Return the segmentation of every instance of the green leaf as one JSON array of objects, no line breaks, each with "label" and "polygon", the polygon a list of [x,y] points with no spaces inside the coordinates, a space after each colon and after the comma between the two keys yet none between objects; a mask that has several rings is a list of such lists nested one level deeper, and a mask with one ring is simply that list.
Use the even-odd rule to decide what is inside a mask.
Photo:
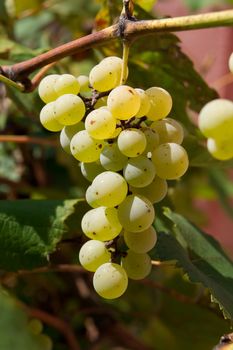
[{"label": "green leaf", "polygon": [[[172,212],[167,208],[164,215],[174,223],[174,230],[178,240],[175,239],[171,234],[159,233],[159,238],[156,250],[158,257],[162,260],[176,260],[178,266],[183,268],[184,271],[188,273],[190,280],[193,282],[201,283],[209,289],[214,298],[214,300],[218,302],[226,317],[233,318],[233,264],[226,255],[217,241],[210,236],[204,233],[195,227],[184,218],[182,216]],[[182,247],[184,246],[188,249],[188,251]]]},{"label": "green leaf", "polygon": [[157,0],[135,0],[135,4],[136,4],[142,8],[143,10],[147,11],[151,11],[154,5],[156,4]]},{"label": "green leaf", "polygon": [[38,343],[37,337],[30,333],[27,327],[28,319],[26,314],[13,298],[9,296],[6,292],[0,289],[0,308],[1,312],[0,323],[0,349],[3,350],[25,350],[29,349],[38,350],[43,350],[43,346]]},{"label": "green leaf", "polygon": [[[85,202],[81,200],[20,200],[18,201],[0,201],[0,269],[10,271],[14,271],[22,269],[30,269],[47,264],[49,259],[49,254],[55,251],[57,243],[61,240],[64,234],[69,230],[66,222],[74,213],[77,220],[81,221],[81,217],[86,210]],[[77,224],[77,229],[80,227]]]}]

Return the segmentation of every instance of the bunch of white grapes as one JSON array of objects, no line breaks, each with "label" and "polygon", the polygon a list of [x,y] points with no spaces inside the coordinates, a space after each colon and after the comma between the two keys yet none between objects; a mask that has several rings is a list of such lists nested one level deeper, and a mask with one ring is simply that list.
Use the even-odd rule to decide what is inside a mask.
[{"label": "bunch of white grapes", "polygon": [[[166,196],[168,188],[167,181],[180,178],[188,168],[188,156],[181,144],[183,140],[184,132],[180,123],[171,118],[166,118],[172,109],[172,98],[167,91],[159,87],[152,87],[146,90],[120,84],[123,59],[116,57],[107,57],[91,70],[89,77],[85,76],[74,77],[68,74],[47,76],[41,82],[39,89],[40,98],[48,104],[41,111],[40,119],[44,127],[52,131],[61,131],[60,136],[61,145],[66,152],[72,154],[80,163],[82,175],[91,183],[86,192],[86,200],[92,208],[84,216],[81,224],[83,232],[90,240],[85,243],[80,250],[79,259],[82,266],[89,271],[94,272],[93,282],[96,292],[104,298],[113,299],[122,295],[127,288],[128,278],[136,280],[145,278],[151,272],[151,259],[148,253],[156,244],[157,236],[153,224],[155,217],[153,204],[159,202]],[[121,251],[118,237],[123,237],[127,250]]]},{"label": "bunch of white grapes", "polygon": [[[220,98],[212,101],[206,104],[202,109],[199,116],[199,127],[203,135],[207,137],[207,148],[211,155],[215,158],[219,160],[228,160],[233,158],[233,102],[229,100]],[[233,73],[233,53],[232,53],[229,60],[229,67],[231,72]]]}]

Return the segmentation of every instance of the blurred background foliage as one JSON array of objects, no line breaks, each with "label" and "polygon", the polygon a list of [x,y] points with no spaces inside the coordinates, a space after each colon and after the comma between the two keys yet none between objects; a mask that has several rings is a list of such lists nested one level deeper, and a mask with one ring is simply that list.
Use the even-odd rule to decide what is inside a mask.
[{"label": "blurred background foliage", "polygon": [[[42,128],[38,117],[42,104],[37,93],[23,94],[0,83],[0,135],[25,135],[38,138],[39,142],[0,142],[0,278],[2,286],[0,293],[0,350],[51,349],[28,331],[27,323],[33,313],[31,309],[41,309],[66,321],[74,330],[81,349],[96,350],[125,350],[129,349],[182,350],[186,349],[211,350],[222,334],[230,331],[230,320],[225,320],[217,304],[210,302],[210,292],[224,310],[226,318],[233,318],[233,265],[218,244],[186,221],[183,216],[198,226],[203,226],[207,219],[195,203],[201,199],[218,199],[229,217],[233,216],[231,201],[233,193],[233,185],[230,179],[229,170],[233,165],[232,161],[220,162],[210,157],[205,148],[203,139],[195,126],[197,113],[204,104],[217,96],[217,92],[207,86],[203,79],[195,70],[191,61],[181,50],[178,37],[168,33],[154,35],[150,40],[140,39],[132,46],[129,63],[129,82],[132,86],[146,88],[156,85],[166,88],[173,95],[174,106],[171,115],[182,123],[186,131],[185,146],[190,156],[190,169],[181,181],[170,182],[169,196],[156,208],[158,213],[157,229],[160,233],[158,243],[152,258],[162,260],[162,264],[155,267],[149,279],[141,282],[131,282],[127,293],[119,300],[110,302],[99,299],[93,291],[90,274],[74,273],[51,273],[17,274],[11,271],[35,268],[47,265],[49,254],[52,264],[76,263],[79,248],[83,240],[80,230],[80,220],[87,207],[81,200],[89,183],[81,175],[77,161],[63,152],[58,143],[58,138]],[[28,59],[59,45],[115,23],[121,11],[122,1],[100,0],[1,0],[0,5],[0,65],[8,65]],[[122,48],[120,42],[97,49],[91,49],[63,59],[50,69],[50,73],[88,74],[91,68],[106,55],[121,55]],[[138,19],[156,18],[156,5],[154,0],[136,0],[135,5],[135,14]],[[64,350],[68,348],[65,337],[53,325],[45,320],[44,331],[53,340],[53,350]],[[182,0],[193,11],[199,11],[208,5],[221,6],[232,4],[232,0]],[[168,212],[165,217],[161,208],[167,206],[182,216],[176,216]],[[23,308],[19,300],[30,306],[30,310]]]}]

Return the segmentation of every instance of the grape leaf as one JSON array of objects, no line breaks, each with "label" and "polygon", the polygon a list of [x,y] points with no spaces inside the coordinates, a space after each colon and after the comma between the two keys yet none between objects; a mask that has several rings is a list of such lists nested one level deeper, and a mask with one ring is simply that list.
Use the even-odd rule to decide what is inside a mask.
[{"label": "grape leaf", "polygon": [[16,201],[0,201],[0,269],[11,271],[15,271],[21,269],[29,269],[47,264],[49,259],[49,254],[55,251],[57,243],[61,240],[62,236],[68,231],[67,221],[73,214],[81,221],[80,219],[86,209],[84,202],[79,200],[20,200]]},{"label": "grape leaf", "polygon": [[179,214],[174,213],[167,208],[165,211],[165,216],[173,222],[177,239],[170,234],[160,232],[157,246],[155,252],[159,259],[167,261],[168,260],[176,260],[178,266],[183,268],[184,271],[188,274],[191,281],[194,282],[201,283],[210,290],[214,301],[217,301],[225,316],[229,318],[233,318],[233,264],[224,252],[218,242],[211,237],[194,226]]}]

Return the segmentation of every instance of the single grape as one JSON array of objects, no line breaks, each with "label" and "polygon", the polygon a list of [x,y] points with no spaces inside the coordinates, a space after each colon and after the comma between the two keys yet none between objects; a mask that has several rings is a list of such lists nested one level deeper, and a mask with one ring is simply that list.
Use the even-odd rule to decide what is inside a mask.
[{"label": "single grape", "polygon": [[39,335],[43,330],[43,325],[41,321],[38,319],[35,318],[31,319],[28,323],[27,327],[30,333],[31,333],[35,335]]},{"label": "single grape", "polygon": [[150,100],[148,96],[143,89],[136,88],[135,90],[138,94],[140,98],[140,107],[136,115],[137,118],[140,118],[146,115],[150,108]]},{"label": "single grape", "polygon": [[38,334],[37,340],[43,350],[52,350],[53,348],[53,344],[52,339],[48,336],[44,334],[40,334],[39,336]]},{"label": "single grape", "polygon": [[57,74],[52,74],[43,78],[40,83],[38,88],[38,92],[40,97],[43,102],[48,103],[53,101],[57,99],[58,96],[57,95],[56,91],[54,90],[54,86],[56,81],[59,77],[59,75]]},{"label": "single grape", "polygon": [[135,128],[130,128],[124,130],[119,134],[117,142],[119,150],[121,151],[121,153],[128,157],[136,157],[143,153],[145,151],[146,145],[146,137],[144,133],[142,131]]},{"label": "single grape", "polygon": [[111,144],[106,144],[100,155],[100,162],[103,167],[107,170],[116,171],[122,170],[123,168],[126,164],[128,160],[126,156],[121,153],[116,143],[109,143]]},{"label": "single grape", "polygon": [[117,209],[113,208],[109,208],[103,206],[93,209],[92,209],[85,214],[82,219],[81,224],[82,229],[85,235],[91,239],[95,239],[101,241],[106,241],[111,240],[118,236],[121,231],[122,227],[119,221],[117,213]]},{"label": "single grape", "polygon": [[99,295],[104,298],[109,299],[114,299],[119,297],[126,291],[128,284],[128,278],[126,273],[123,267],[117,264],[113,263],[105,263],[98,268],[95,273],[93,277],[93,282],[94,288]]},{"label": "single grape", "polygon": [[229,58],[229,68],[232,73],[233,73],[233,52],[232,52]]},{"label": "single grape", "polygon": [[107,107],[107,100],[108,96],[104,96],[104,97],[99,98],[96,103],[95,102],[94,108],[97,109],[101,107]]},{"label": "single grape", "polygon": [[101,108],[91,111],[87,116],[85,122],[85,127],[88,132],[90,136],[96,139],[101,139],[101,140],[110,138],[116,128],[116,119],[108,109],[107,107],[101,107]]},{"label": "single grape", "polygon": [[142,130],[146,138],[146,147],[143,153],[143,154],[148,155],[149,152],[153,152],[155,149],[159,144],[159,136],[157,132],[149,127],[144,127],[140,130]]},{"label": "single grape", "polygon": [[144,231],[138,233],[126,231],[124,231],[124,239],[126,244],[133,252],[141,254],[146,253],[152,249],[155,245],[157,241],[157,234],[155,230],[151,225],[149,228]]},{"label": "single grape", "polygon": [[91,88],[89,86],[89,77],[85,75],[81,75],[77,77],[77,80],[80,86],[80,94],[87,93],[91,92]]},{"label": "single grape", "polygon": [[233,158],[233,139],[226,140],[222,140],[218,141],[210,138],[207,141],[207,148],[211,155],[215,158],[219,160],[228,160],[232,158]]},{"label": "single grape", "polygon": [[122,120],[126,120],[136,115],[139,110],[141,101],[139,94],[132,87],[124,85],[121,85],[112,90],[108,96],[107,103],[107,105],[110,110],[114,116],[118,119]]},{"label": "single grape", "polygon": [[89,181],[92,182],[96,176],[105,171],[105,170],[102,166],[102,165],[97,162],[86,163],[82,162],[81,163],[81,172],[84,177]]},{"label": "single grape", "polygon": [[79,161],[88,163],[97,161],[99,158],[101,151],[103,147],[103,142],[100,140],[96,140],[91,137],[86,130],[83,130],[75,134],[71,140],[70,147],[72,155]]},{"label": "single grape", "polygon": [[157,176],[155,176],[152,182],[147,186],[142,188],[138,188],[131,186],[130,185],[129,189],[133,194],[137,194],[142,195],[150,200],[151,203],[157,203],[161,201],[166,195],[168,190],[168,186],[166,180],[162,179]]},{"label": "single grape", "polygon": [[123,170],[124,179],[125,178],[129,185],[136,187],[144,187],[150,184],[153,180],[155,176],[155,167],[151,160],[149,159],[144,156],[138,156],[140,157],[131,158],[126,165]]},{"label": "single grape", "polygon": [[58,122],[64,125],[70,125],[77,124],[84,117],[86,108],[85,109],[85,105],[83,101],[80,97],[73,94],[67,94],[60,96],[55,102],[55,110],[56,118]]},{"label": "single grape", "polygon": [[89,80],[92,87],[96,90],[100,92],[108,91],[112,89],[117,85],[117,81],[118,77],[117,76],[117,72],[113,70],[111,66],[106,66],[103,64],[99,64],[95,66],[94,66],[91,71],[89,76]]},{"label": "single grape", "polygon": [[119,220],[124,229],[128,231],[135,232],[140,232],[145,230],[150,227],[154,220],[155,216],[154,209],[152,204],[146,197],[139,195],[130,195],[118,206],[118,214]]},{"label": "single grape", "polygon": [[55,109],[55,102],[50,102],[43,107],[40,113],[40,121],[44,128],[50,131],[55,132],[60,131],[63,127],[63,125],[58,122],[56,118]]},{"label": "single grape", "polygon": [[167,91],[162,88],[158,87],[152,87],[148,89],[147,88],[146,93],[149,98],[151,106],[148,112],[147,113],[147,117],[151,120],[153,121],[165,118],[170,112],[172,107],[172,100],[171,96]]},{"label": "single grape", "polygon": [[149,255],[145,253],[141,254],[139,254],[131,250],[128,250],[126,256],[121,259],[122,266],[125,270],[129,278],[135,280],[139,280],[143,279],[147,276],[148,276],[151,271],[152,264],[151,263],[151,259]]},{"label": "single grape", "polygon": [[158,133],[159,137],[159,144],[171,142],[175,143],[180,144],[183,142],[184,135],[184,131],[182,125],[177,121],[171,118],[165,118],[165,119],[153,122],[150,127]]},{"label": "single grape", "polygon": [[81,248],[79,254],[79,259],[80,263],[86,270],[94,272],[96,271],[98,267],[105,263],[109,262],[111,258],[111,254],[110,253],[105,246],[105,243],[102,242],[97,240],[88,240]]},{"label": "single grape", "polygon": [[80,89],[80,85],[76,78],[73,75],[69,74],[62,74],[56,80],[54,85],[54,89],[57,94],[57,96],[61,96],[65,94],[72,94],[76,95],[79,93]]},{"label": "single grape", "polygon": [[220,140],[233,137],[233,102],[229,100],[223,99],[215,99],[204,106],[201,111],[199,115],[199,119],[198,121],[201,132],[208,138],[212,138]]},{"label": "single grape", "polygon": [[181,177],[187,171],[189,163],[188,156],[186,150],[181,146],[175,143],[164,143],[159,146],[152,154],[152,160],[155,166],[156,171],[158,176],[164,179],[172,180],[173,179],[177,179]]},{"label": "single grape", "polygon": [[98,175],[93,181],[92,185],[92,189],[95,194],[96,198],[96,202],[101,206],[114,207],[120,204],[126,197],[128,191],[128,187],[126,182],[124,178],[120,174],[110,171],[105,171]]},{"label": "single grape", "polygon": [[70,147],[70,143],[73,136],[78,132],[85,129],[85,126],[83,122],[81,120],[80,122],[76,124],[63,127],[60,134],[60,142],[61,146],[64,150],[66,153],[71,154]]},{"label": "single grape", "polygon": [[[120,85],[121,76],[123,61],[121,58],[114,56],[110,56],[105,58],[99,63],[102,65],[110,67],[111,69],[117,73],[117,79],[116,86],[119,85]],[[128,66],[127,68],[127,72],[126,79],[128,76]]]}]

